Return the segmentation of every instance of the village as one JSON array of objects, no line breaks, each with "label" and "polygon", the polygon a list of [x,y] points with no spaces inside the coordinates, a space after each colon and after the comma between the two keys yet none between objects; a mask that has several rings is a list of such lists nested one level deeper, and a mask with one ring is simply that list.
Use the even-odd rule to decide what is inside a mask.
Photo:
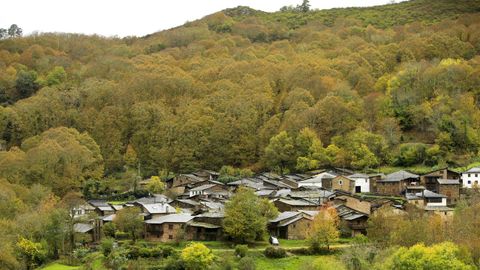
[{"label": "village", "polygon": [[[316,215],[327,206],[335,208],[341,223],[341,232],[343,237],[351,237],[366,233],[369,217],[381,208],[391,208],[395,213],[402,214],[407,205],[413,205],[431,215],[439,215],[445,220],[453,215],[454,206],[467,191],[477,188],[480,180],[480,167],[476,167],[460,173],[447,168],[438,169],[421,175],[402,170],[387,174],[372,174],[356,173],[347,169],[337,168],[315,171],[303,174],[278,175],[274,173],[262,173],[252,177],[244,178],[225,184],[218,181],[219,173],[208,170],[199,170],[190,174],[180,174],[165,181],[168,194],[178,194],[174,199],[162,194],[157,194],[122,203],[110,203],[105,200],[89,200],[75,207],[73,211],[75,218],[83,220],[74,226],[75,232],[83,244],[99,242],[103,236],[103,227],[115,219],[117,211],[127,207],[139,207],[144,225],[142,236],[145,240],[169,243],[180,240],[189,241],[218,241],[227,240],[222,230],[225,203],[241,187],[253,190],[257,196],[268,199],[278,209],[279,215],[268,222],[268,235],[281,239],[299,240],[308,238],[306,234]],[[142,181],[144,186],[149,181]],[[84,219],[92,216],[96,218]]]}]

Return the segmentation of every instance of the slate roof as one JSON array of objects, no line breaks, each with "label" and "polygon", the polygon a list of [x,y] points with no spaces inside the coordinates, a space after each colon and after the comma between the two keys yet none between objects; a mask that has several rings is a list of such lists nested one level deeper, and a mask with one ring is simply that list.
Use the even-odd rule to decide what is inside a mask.
[{"label": "slate roof", "polygon": [[286,220],[282,221],[278,224],[278,227],[282,227],[287,226],[306,217],[302,216],[304,215],[301,215],[301,214],[291,219]]},{"label": "slate roof", "polygon": [[458,179],[437,179],[437,182],[442,185],[459,185],[460,183]]},{"label": "slate roof", "polygon": [[311,189],[313,190],[308,190],[292,191],[289,195],[290,197],[295,198],[328,198],[334,195],[334,193],[330,191],[321,189]]},{"label": "slate roof", "polygon": [[313,202],[307,200],[289,199],[285,199],[281,198],[277,200],[288,205],[295,206],[316,206],[317,204]]},{"label": "slate roof", "polygon": [[86,233],[92,230],[93,230],[93,226],[89,224],[83,223],[75,223],[73,227],[74,231],[78,233]]},{"label": "slate roof", "polygon": [[338,216],[343,219],[349,221],[357,219],[363,217],[368,217],[368,215],[355,210],[344,205],[337,205],[335,207],[337,211]]},{"label": "slate roof", "polygon": [[385,179],[377,182],[398,182],[406,179],[415,178],[419,178],[419,175],[414,174],[403,170],[402,170],[386,175]]},{"label": "slate roof", "polygon": [[113,220],[116,216],[116,214],[111,214],[113,215],[109,215],[102,218],[103,221],[113,221]]},{"label": "slate roof", "polygon": [[176,199],[176,201],[191,205],[195,206],[200,205],[200,202],[194,200],[188,199]]},{"label": "slate roof", "polygon": [[321,183],[323,179],[332,179],[337,176],[336,174],[327,172],[323,172],[310,178],[299,182],[303,184],[314,183]]},{"label": "slate roof", "polygon": [[160,203],[162,202],[167,203],[171,201],[167,196],[160,194],[156,194],[150,197],[143,197],[138,199],[132,202],[137,202],[141,204],[149,204]]},{"label": "slate roof", "polygon": [[280,214],[275,218],[270,220],[269,222],[274,223],[282,221],[296,216],[301,214],[300,212],[296,211],[285,211],[285,212],[278,213]]},{"label": "slate roof", "polygon": [[424,190],[422,194],[422,192],[414,193],[408,193],[405,195],[408,200],[417,200],[423,198],[447,198],[447,196],[433,192],[429,190]]},{"label": "slate roof", "polygon": [[213,229],[221,228],[221,226],[216,225],[208,223],[192,221],[193,222],[188,222],[187,225],[193,227],[200,227],[204,228]]},{"label": "slate roof", "polygon": [[465,173],[480,173],[480,167],[474,167],[464,172]]},{"label": "slate roof", "polygon": [[349,175],[348,178],[368,178],[370,177],[366,174],[358,173],[354,173],[356,174]]},{"label": "slate roof", "polygon": [[217,185],[218,184],[207,184],[203,185],[190,189],[190,191],[202,191],[213,187]]},{"label": "slate roof", "polygon": [[95,207],[101,211],[114,211],[114,209],[109,205],[105,205],[107,206],[101,206]]},{"label": "slate roof", "polygon": [[146,220],[145,223],[150,224],[154,224],[173,223],[186,223],[193,219],[194,217],[189,214],[171,214],[167,215],[161,216],[148,220]]},{"label": "slate roof", "polygon": [[174,213],[176,213],[176,212],[175,208],[168,204],[164,203],[157,203],[155,204],[142,204],[142,205],[148,213],[153,214]]}]

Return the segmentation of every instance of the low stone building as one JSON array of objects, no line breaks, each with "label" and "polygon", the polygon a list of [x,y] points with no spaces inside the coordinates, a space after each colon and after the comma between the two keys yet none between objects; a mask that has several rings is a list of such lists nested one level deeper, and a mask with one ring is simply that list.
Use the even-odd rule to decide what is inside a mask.
[{"label": "low stone building", "polygon": [[145,221],[145,239],[153,241],[168,242],[174,241],[179,238],[184,238],[186,233],[186,224],[194,218],[189,214],[168,214],[170,215],[159,216]]},{"label": "low stone building", "polygon": [[395,196],[402,195],[405,191],[407,186],[416,185],[419,183],[419,175],[414,174],[406,171],[401,170],[390,174],[386,175],[385,179],[376,181],[376,185],[377,193],[384,195],[390,195]]},{"label": "low stone building", "polygon": [[305,212],[299,211],[286,211],[280,213],[278,217],[269,221],[268,229],[270,234],[279,238],[284,239],[296,240],[307,239],[309,230],[311,228],[313,221],[313,216],[308,212],[313,212],[318,213],[318,211],[309,211]]},{"label": "low stone building", "polygon": [[460,198],[460,181],[457,179],[437,179],[437,193],[447,196],[447,205],[456,204],[457,202]]},{"label": "low stone building", "polygon": [[458,173],[447,168],[443,168],[441,169],[435,170],[420,176],[420,184],[424,186],[428,190],[435,192],[439,192],[437,179],[460,179],[461,174]]},{"label": "low stone building", "polygon": [[340,175],[332,179],[332,190],[340,190],[345,191],[350,193],[354,193],[355,191],[355,180],[352,179],[345,176]]}]

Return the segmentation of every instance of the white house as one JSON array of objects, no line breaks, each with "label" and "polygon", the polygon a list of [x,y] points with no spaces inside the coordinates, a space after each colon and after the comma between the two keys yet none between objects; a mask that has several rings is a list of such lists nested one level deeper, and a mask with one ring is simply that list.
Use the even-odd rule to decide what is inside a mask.
[{"label": "white house", "polygon": [[474,167],[462,173],[461,180],[462,178],[462,186],[465,188],[469,188],[480,187],[479,185],[480,183],[480,167]]},{"label": "white house", "polygon": [[368,175],[359,173],[356,173],[347,177],[355,181],[355,193],[363,193],[370,192],[370,179]]},{"label": "white house", "polygon": [[336,175],[332,173],[327,172],[323,172],[323,173],[318,174],[308,179],[298,182],[298,187],[307,186],[322,187],[322,182],[325,180],[331,180],[336,177]]}]

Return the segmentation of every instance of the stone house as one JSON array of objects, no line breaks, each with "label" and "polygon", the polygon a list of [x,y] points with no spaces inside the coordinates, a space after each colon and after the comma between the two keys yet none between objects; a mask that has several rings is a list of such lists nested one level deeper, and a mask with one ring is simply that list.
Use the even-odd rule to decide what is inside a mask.
[{"label": "stone house", "polygon": [[437,179],[437,193],[447,196],[447,205],[456,204],[457,202],[460,198],[460,183],[459,179]]},{"label": "stone house", "polygon": [[297,240],[306,239],[308,236],[308,232],[313,223],[313,219],[315,214],[311,214],[308,212],[313,212],[318,213],[318,211],[308,211],[304,212],[300,211],[286,211],[281,213],[280,213],[278,217],[269,221],[268,229],[270,234],[279,238],[284,239]]},{"label": "stone house", "polygon": [[348,177],[340,175],[332,179],[332,185],[331,189],[334,190],[341,190],[346,192],[353,193],[355,192],[355,180],[352,179]]},{"label": "stone house", "polygon": [[402,170],[386,175],[384,180],[376,181],[377,193],[384,195],[390,195],[395,196],[402,195],[405,191],[407,186],[416,185],[419,183],[419,176],[415,174]]},{"label": "stone house", "polygon": [[167,214],[169,215],[157,216],[151,219],[145,221],[145,239],[153,241],[168,242],[174,241],[179,238],[184,238],[185,236],[186,224],[194,218],[189,214]]},{"label": "stone house", "polygon": [[345,205],[336,205],[335,208],[340,219],[341,223],[341,231],[343,231],[343,234],[350,234],[352,237],[359,234],[366,234],[367,224],[368,219],[369,215],[358,211],[349,207]]},{"label": "stone house", "polygon": [[424,186],[428,190],[439,193],[438,187],[438,183],[437,180],[440,179],[460,179],[461,175],[458,173],[447,168],[443,168],[441,169],[435,170],[420,176],[420,184]]}]

